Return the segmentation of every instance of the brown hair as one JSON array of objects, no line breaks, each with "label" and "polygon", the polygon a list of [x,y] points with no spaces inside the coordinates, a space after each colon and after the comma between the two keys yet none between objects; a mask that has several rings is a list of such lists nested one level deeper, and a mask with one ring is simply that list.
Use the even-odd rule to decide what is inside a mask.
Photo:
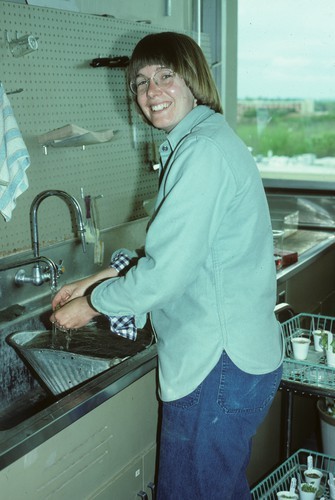
[{"label": "brown hair", "polygon": [[[128,68],[128,84],[136,79],[139,70],[149,65],[154,65],[158,64],[171,69],[183,79],[197,101],[197,104],[202,104],[206,105],[218,113],[223,113],[221,102],[210,68],[201,49],[195,41],[190,37],[183,34],[172,32],[163,32],[148,35],[138,42],[132,54]],[[136,95],[133,99],[137,105]]]}]

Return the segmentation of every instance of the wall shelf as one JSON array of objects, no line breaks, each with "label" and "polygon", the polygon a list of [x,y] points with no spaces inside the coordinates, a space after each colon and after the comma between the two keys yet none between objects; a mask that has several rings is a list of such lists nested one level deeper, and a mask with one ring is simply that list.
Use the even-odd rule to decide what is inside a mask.
[{"label": "wall shelf", "polygon": [[110,129],[99,131],[90,131],[72,124],[68,124],[64,126],[38,136],[38,143],[45,147],[51,146],[54,147],[82,147],[87,145],[98,144],[108,142],[115,138],[117,132]]}]

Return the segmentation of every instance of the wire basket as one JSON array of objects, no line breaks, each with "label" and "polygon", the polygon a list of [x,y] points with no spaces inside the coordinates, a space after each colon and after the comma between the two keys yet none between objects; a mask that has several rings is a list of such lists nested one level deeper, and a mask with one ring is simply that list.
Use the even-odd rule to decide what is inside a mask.
[{"label": "wire basket", "polygon": [[284,490],[289,491],[292,478],[297,478],[299,474],[303,482],[303,471],[307,469],[307,459],[310,455],[313,460],[313,468],[317,469],[323,473],[321,483],[316,498],[330,499],[328,480],[328,476],[329,472],[335,475],[335,458],[328,455],[322,454],[304,449],[300,449],[284,462],[260,483],[252,489],[251,494],[252,500],[277,500],[277,492]]},{"label": "wire basket", "polygon": [[[293,382],[314,387],[335,390],[335,369],[327,365],[325,352],[318,352],[314,350],[313,330],[327,330],[335,334],[335,318],[331,317],[301,313],[282,323],[282,329],[285,340],[285,356],[283,366],[283,374],[282,378],[284,381]],[[311,343],[308,355],[306,360],[300,361],[293,358],[293,351],[291,341],[292,338],[301,336],[310,339]]]}]

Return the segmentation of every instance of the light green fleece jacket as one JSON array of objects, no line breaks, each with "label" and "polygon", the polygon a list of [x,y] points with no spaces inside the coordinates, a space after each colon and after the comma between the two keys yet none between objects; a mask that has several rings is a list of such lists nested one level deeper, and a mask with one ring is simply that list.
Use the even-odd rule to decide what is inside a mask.
[{"label": "light green fleece jacket", "polygon": [[158,338],[157,346],[158,354],[160,393],[163,402],[178,399],[193,391],[217,364],[223,349],[240,369],[253,374],[262,374],[275,370],[283,360],[283,344],[280,326],[274,314],[276,291],[276,274],[273,253],[273,239],[267,201],[255,162],[246,147],[228,125],[223,116],[202,105],[194,108],[167,136],[160,149],[162,167],[161,180],[154,214],[148,228],[145,245],[145,256],[123,277],[104,282],[95,289],[91,298],[94,307],[106,315],[134,315],[138,318],[149,312]]}]

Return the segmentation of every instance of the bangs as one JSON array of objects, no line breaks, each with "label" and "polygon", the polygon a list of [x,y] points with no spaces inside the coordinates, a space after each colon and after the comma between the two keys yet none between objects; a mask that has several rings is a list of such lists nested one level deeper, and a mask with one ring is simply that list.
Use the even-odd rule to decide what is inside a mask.
[{"label": "bangs", "polygon": [[169,67],[170,65],[164,59],[161,54],[156,56],[157,55],[150,55],[146,54],[136,59],[133,64],[130,64],[128,68],[128,78],[129,82],[135,80],[139,73],[141,69],[147,66],[152,66],[156,65],[164,67]]},{"label": "bangs", "polygon": [[140,69],[146,67],[144,66],[158,65],[172,69],[174,71],[178,72],[179,66],[178,62],[176,59],[176,54],[178,54],[178,50],[174,43],[170,39],[169,33],[162,33],[158,34],[154,34],[148,35],[138,43],[138,44],[135,48],[128,67],[128,81],[130,82],[135,79]]}]

